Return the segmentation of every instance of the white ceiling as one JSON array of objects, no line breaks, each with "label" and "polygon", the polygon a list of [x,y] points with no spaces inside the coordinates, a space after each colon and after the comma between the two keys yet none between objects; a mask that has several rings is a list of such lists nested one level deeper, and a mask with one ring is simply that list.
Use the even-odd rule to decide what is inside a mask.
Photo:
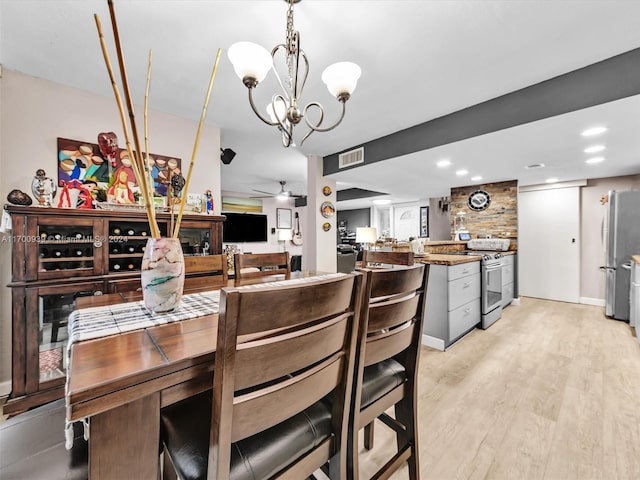
[{"label": "white ceiling", "polygon": [[[295,194],[306,191],[306,155],[328,155],[625,52],[640,46],[640,2],[624,0],[499,0],[401,0],[305,0],[295,6],[295,28],[301,32],[301,45],[310,60],[311,72],[301,101],[323,103],[328,123],[340,112],[338,106],[319,79],[323,68],[336,61],[350,60],[360,64],[363,73],[341,125],[329,133],[314,133],[302,147],[283,149],[277,131],[259,121],[249,107],[246,89],[236,77],[225,52],[234,41],[249,40],[270,48],[284,41],[286,5],[282,0],[234,1],[115,0],[116,12],[134,99],[142,102],[148,48],[154,49],[154,64],[150,108],[198,121],[213,60],[218,46],[224,51],[206,121],[221,127],[222,146],[238,152],[231,165],[222,165],[222,190],[251,193],[253,189],[277,192],[282,179]],[[567,180],[640,173],[639,148],[636,131],[640,99],[630,98],[440,147],[335,175],[340,187],[356,186],[389,193],[394,202],[410,201],[448,194],[449,188],[471,184],[471,175],[482,175],[482,182],[518,179],[522,185],[539,183],[552,176]],[[0,0],[0,61],[4,67],[111,97],[92,14],[99,13],[110,46],[112,39],[106,0]],[[606,144],[605,163],[586,166],[582,150],[588,143],[579,132],[598,123],[610,128],[600,139]],[[257,104],[267,104],[277,87],[270,77],[256,89]],[[453,165],[445,170],[436,169],[435,161],[448,157]],[[525,170],[525,165],[543,162],[549,167],[541,170]],[[454,170],[464,167],[470,171],[466,178],[455,177]],[[362,203],[344,202],[339,208],[356,208]]]}]

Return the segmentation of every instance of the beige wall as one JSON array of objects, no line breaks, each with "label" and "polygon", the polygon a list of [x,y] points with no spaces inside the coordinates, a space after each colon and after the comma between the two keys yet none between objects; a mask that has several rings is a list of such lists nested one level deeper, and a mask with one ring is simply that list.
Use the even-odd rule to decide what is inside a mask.
[{"label": "beige wall", "polygon": [[604,303],[605,293],[605,274],[598,268],[605,264],[605,257],[602,231],[606,208],[599,200],[610,190],[617,190],[640,189],[640,175],[605,178],[588,180],[586,186],[581,188],[581,239],[582,243],[581,258],[581,276],[580,295],[583,301],[590,303]]},{"label": "beige wall", "polygon": [[[115,131],[122,147],[124,142],[120,121],[113,97],[104,97],[19,73],[3,69],[0,90],[1,109],[0,114],[0,197],[4,204],[8,192],[17,188],[31,194],[30,185],[36,170],[43,167],[50,176],[56,175],[56,164],[57,137],[81,140],[97,143],[97,134],[104,131]],[[150,110],[149,115],[150,152],[182,158],[185,174],[190,160],[199,119],[189,120]],[[217,214],[221,205],[220,186],[220,129],[213,126],[206,126],[201,135],[198,153],[189,191],[193,193],[203,193],[207,189],[212,189]],[[9,242],[0,243],[0,394],[5,393],[2,382],[10,379],[11,354],[10,343],[11,322],[10,291],[5,286],[10,280],[11,270]],[[142,132],[142,106],[135,105],[138,128]]]}]

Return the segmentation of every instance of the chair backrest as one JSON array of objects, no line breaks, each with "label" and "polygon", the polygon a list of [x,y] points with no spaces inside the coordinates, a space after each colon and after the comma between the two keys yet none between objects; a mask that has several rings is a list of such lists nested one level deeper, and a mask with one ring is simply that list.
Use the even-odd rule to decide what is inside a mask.
[{"label": "chair backrest", "polygon": [[394,265],[405,265],[409,266],[414,264],[414,257],[413,252],[385,251],[380,251],[364,250],[362,257],[362,266],[367,267],[373,264]]},{"label": "chair backrest", "polygon": [[214,254],[216,255],[196,256],[186,256],[184,260],[185,264],[185,272],[187,275],[185,279],[184,289],[185,293],[192,293],[224,287],[228,285],[228,273],[227,258],[225,254]]},{"label": "chair backrest", "polygon": [[291,271],[289,256],[289,252],[273,253],[245,254],[236,253],[234,256],[234,267],[236,279],[241,280],[280,274],[284,274],[285,278],[289,278]]},{"label": "chair backrest", "polygon": [[[320,455],[326,457],[310,471],[318,468],[338,451],[342,457],[342,469],[346,463],[346,443],[358,332],[364,329],[359,323],[362,295],[362,275],[356,273],[292,281],[277,285],[265,284],[222,289],[214,374],[212,425],[209,455],[209,478],[228,478],[232,443],[274,426],[330,395],[332,400],[333,435],[296,462],[297,469],[304,462],[317,462]],[[347,478],[345,472],[338,478]]]},{"label": "chair backrest", "polygon": [[407,375],[413,374],[420,349],[429,265],[415,264],[410,266],[398,266],[386,269],[359,269],[365,274],[362,310],[363,322],[366,326],[366,336],[362,341],[359,363],[360,369],[404,352],[400,359],[407,370]]}]

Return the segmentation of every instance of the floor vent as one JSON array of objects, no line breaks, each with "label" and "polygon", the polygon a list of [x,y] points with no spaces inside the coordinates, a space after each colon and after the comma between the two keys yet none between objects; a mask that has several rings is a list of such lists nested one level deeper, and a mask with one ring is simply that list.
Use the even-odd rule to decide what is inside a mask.
[{"label": "floor vent", "polygon": [[338,168],[343,168],[351,166],[358,164],[364,163],[364,146],[359,148],[348,152],[343,153],[339,155],[339,163]]}]

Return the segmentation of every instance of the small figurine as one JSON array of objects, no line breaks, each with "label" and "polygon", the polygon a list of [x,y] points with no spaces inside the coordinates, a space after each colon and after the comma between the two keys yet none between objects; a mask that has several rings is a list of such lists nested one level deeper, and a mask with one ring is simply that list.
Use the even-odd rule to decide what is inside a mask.
[{"label": "small figurine", "polygon": [[39,205],[45,207],[51,207],[53,199],[58,188],[52,178],[48,177],[43,169],[38,169],[32,183],[32,192],[38,201]]},{"label": "small figurine", "polygon": [[206,199],[206,213],[210,215],[214,213],[214,203],[213,196],[211,190],[207,190],[205,193]]}]

